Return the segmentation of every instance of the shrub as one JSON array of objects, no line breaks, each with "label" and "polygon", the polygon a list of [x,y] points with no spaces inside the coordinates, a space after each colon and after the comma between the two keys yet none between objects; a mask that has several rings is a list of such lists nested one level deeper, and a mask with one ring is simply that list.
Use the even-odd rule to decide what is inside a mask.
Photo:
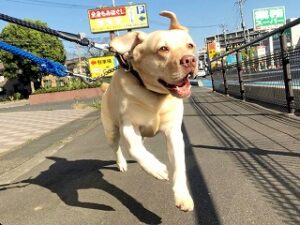
[{"label": "shrub", "polygon": [[14,92],[13,99],[16,100],[20,100],[22,96],[21,93],[17,92],[15,94]]},{"label": "shrub", "polygon": [[48,86],[39,89],[34,93],[33,94],[49,93],[58,92],[68,91],[81,89],[90,88],[100,87],[102,83],[102,81],[98,80],[94,82],[89,85],[80,79],[78,78],[74,78],[76,79],[70,79],[69,81],[65,82],[63,86],[61,85],[56,86],[58,87],[46,87]]}]

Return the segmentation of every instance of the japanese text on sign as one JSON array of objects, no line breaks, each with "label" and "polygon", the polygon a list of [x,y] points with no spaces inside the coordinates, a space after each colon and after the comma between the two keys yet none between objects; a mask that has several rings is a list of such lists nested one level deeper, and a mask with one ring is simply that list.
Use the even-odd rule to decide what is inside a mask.
[{"label": "japanese text on sign", "polygon": [[104,73],[105,75],[106,76],[112,76],[113,74],[113,72],[109,72],[108,74],[105,74],[106,73],[111,70],[119,64],[114,56],[104,56],[106,57],[101,57],[91,58],[88,60],[89,64],[89,67],[92,78],[103,76]]},{"label": "japanese text on sign", "polygon": [[275,29],[285,24],[286,22],[285,11],[285,7],[283,6],[277,6],[279,7],[262,8],[253,10],[253,17],[254,29],[257,30],[270,30]]},{"label": "japanese text on sign", "polygon": [[109,31],[126,30],[140,28],[144,28],[149,27],[146,6],[145,4],[139,4],[137,5],[132,5],[112,7],[109,8],[93,9],[88,10],[89,21],[91,30],[92,33],[111,32]]},{"label": "japanese text on sign", "polygon": [[126,11],[125,7],[115,7],[117,8],[104,9],[100,9],[90,10],[89,13],[90,19],[95,19],[111,17],[118,16],[122,16],[126,15]]}]

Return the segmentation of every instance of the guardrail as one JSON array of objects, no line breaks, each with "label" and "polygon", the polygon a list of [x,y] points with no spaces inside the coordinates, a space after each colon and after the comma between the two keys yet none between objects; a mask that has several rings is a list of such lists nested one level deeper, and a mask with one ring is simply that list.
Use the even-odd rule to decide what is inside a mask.
[{"label": "guardrail", "polygon": [[[286,32],[293,27],[300,24],[300,18],[295,20],[235,49],[227,52],[209,61],[209,69],[212,81],[213,90],[229,95],[241,98],[243,100],[256,100],[281,106],[287,108],[288,113],[293,113],[297,110],[300,110],[300,39],[297,46],[288,46]],[[253,54],[253,48],[267,42],[270,37],[273,37],[275,45],[277,43],[280,47],[274,50],[273,54],[268,53],[263,56],[258,56]],[[235,57],[235,62],[231,64],[225,61],[228,56]]]}]

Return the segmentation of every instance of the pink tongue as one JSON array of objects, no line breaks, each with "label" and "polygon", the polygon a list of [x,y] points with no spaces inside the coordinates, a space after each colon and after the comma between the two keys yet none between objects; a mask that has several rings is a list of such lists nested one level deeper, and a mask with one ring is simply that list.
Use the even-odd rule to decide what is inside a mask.
[{"label": "pink tongue", "polygon": [[186,79],[182,79],[184,80],[177,82],[179,83],[175,83],[177,84],[175,85],[180,87],[184,85],[186,81],[187,83],[187,80]]},{"label": "pink tongue", "polygon": [[188,97],[191,93],[190,87],[190,83],[187,79],[185,82],[181,82],[181,85],[177,84],[175,84],[179,86],[176,88],[172,88],[172,91],[174,95],[181,98]]}]

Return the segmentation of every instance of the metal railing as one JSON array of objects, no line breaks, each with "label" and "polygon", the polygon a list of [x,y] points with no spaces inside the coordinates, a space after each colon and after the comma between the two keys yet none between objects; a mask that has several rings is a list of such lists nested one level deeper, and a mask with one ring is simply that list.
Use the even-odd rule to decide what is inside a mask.
[{"label": "metal railing", "polygon": [[[293,27],[300,24],[300,18],[295,20],[237,48],[227,52],[213,59],[209,63],[209,69],[212,81],[213,90],[219,92],[241,98],[243,100],[256,100],[281,106],[287,108],[288,113],[293,113],[297,110],[300,110],[300,39],[296,46],[287,46],[287,32]],[[269,41],[272,36],[273,42],[278,44],[279,48],[274,48],[274,53],[263,54],[263,56],[259,56],[253,54],[253,50],[258,46],[262,46]],[[231,64],[225,59],[230,56],[235,58],[235,62]]]}]

